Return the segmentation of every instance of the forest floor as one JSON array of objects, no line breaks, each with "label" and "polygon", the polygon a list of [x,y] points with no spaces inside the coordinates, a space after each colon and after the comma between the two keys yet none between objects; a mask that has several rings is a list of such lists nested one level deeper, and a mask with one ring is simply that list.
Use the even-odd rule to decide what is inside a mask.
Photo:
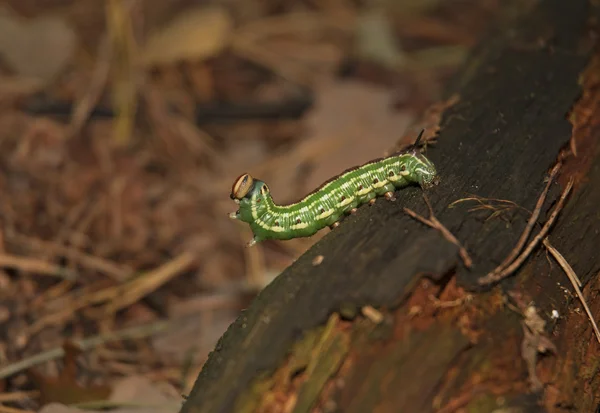
[{"label": "forest floor", "polygon": [[511,17],[510,6],[498,0],[407,1],[371,6],[350,0],[228,0],[201,7],[191,1],[49,0],[44,2],[9,0],[0,9],[0,412],[38,411],[67,412],[74,406],[84,409],[121,405],[119,412],[148,404],[175,413],[219,337],[254,295],[324,234],[283,242],[265,242],[251,249],[243,246],[252,237],[247,227],[226,217],[235,207],[228,194],[235,178],[246,171],[268,182],[277,202],[293,201],[338,172],[387,153],[399,140],[417,137],[411,124],[427,107],[441,100],[443,87],[494,20]]}]

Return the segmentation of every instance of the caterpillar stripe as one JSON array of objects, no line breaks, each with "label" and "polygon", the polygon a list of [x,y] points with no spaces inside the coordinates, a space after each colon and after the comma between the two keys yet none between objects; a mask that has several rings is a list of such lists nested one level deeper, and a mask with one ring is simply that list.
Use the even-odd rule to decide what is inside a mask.
[{"label": "caterpillar stripe", "polygon": [[230,196],[239,206],[238,210],[230,214],[231,218],[248,223],[254,235],[248,246],[267,239],[287,240],[299,237],[307,237],[328,226],[334,229],[346,214],[354,213],[359,206],[366,203],[373,204],[379,195],[394,201],[394,190],[416,184],[426,188],[437,181],[437,174],[433,163],[418,151],[418,144],[423,133],[423,130],[415,143],[405,150],[385,158],[377,159],[345,171],[339,175],[332,178],[298,202],[286,205],[277,205],[273,200],[267,184],[245,173],[235,180]]}]

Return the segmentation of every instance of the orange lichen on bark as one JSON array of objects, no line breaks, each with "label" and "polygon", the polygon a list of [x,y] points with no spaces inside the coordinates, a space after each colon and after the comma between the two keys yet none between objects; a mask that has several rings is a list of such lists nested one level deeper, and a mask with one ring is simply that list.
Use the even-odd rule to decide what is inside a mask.
[{"label": "orange lichen on bark", "polygon": [[570,147],[573,156],[567,158],[561,174],[563,187],[566,182],[566,177],[573,176],[575,180],[575,187],[584,178],[592,164],[595,156],[595,149],[598,141],[596,137],[600,131],[600,53],[596,53],[592,58],[586,69],[581,75],[579,81],[583,92],[569,114],[568,119],[573,126]]}]

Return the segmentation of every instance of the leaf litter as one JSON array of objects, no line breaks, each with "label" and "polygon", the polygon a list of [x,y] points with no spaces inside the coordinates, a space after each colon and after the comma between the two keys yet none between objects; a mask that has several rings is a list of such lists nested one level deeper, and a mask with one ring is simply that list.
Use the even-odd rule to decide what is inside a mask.
[{"label": "leaf litter", "polygon": [[[439,14],[435,2],[404,15],[391,13],[389,29],[375,33],[356,28],[367,12],[350,1],[333,2],[308,9],[287,4],[275,13],[258,0],[215,7],[185,7],[184,2],[134,1],[101,3],[90,1],[34,6],[8,0],[9,19],[32,31],[21,39],[33,45],[22,61],[5,57],[0,65],[0,88],[11,92],[2,97],[0,117],[0,401],[3,407],[22,411],[65,412],[114,406],[119,413],[152,403],[156,411],[177,411],[209,352],[234,318],[266,284],[323,235],[281,243],[269,242],[249,254],[242,246],[248,234],[225,216],[233,208],[227,194],[234,178],[245,170],[269,181],[278,201],[290,201],[342,170],[385,154],[417,118],[423,101],[430,105],[439,97],[417,88],[400,111],[395,103],[399,90],[425,77],[434,91],[441,87],[453,62],[439,70],[424,51],[434,47],[466,47],[484,29],[468,27],[448,42],[439,27],[450,33],[458,13],[489,15],[490,2],[476,2]],[[307,88],[315,105],[302,119],[242,120],[196,125],[198,106],[218,102],[214,110],[241,102],[253,106],[292,98]],[[340,80],[338,73],[345,60],[389,61],[395,44],[399,56],[409,53],[411,67],[392,57],[398,67],[386,68],[389,77],[381,78],[360,70]],[[357,32],[365,42],[385,38],[387,56],[356,56]],[[35,95],[44,116],[26,112],[21,105]],[[400,29],[397,22],[408,17],[416,22],[427,19],[430,26]],[[40,19],[54,19],[52,34],[41,31]],[[20,47],[0,31],[0,46]],[[62,391],[80,400],[56,399]]]}]

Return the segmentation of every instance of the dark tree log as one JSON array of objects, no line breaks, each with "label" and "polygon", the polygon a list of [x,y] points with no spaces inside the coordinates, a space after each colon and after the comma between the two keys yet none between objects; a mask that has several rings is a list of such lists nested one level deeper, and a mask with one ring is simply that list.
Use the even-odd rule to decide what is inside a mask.
[{"label": "dark tree log", "polygon": [[[598,7],[584,0],[546,0],[508,29],[483,42],[466,64],[448,95],[459,94],[459,101],[443,112],[438,143],[427,151],[439,170],[442,183],[427,192],[437,218],[464,244],[474,261],[472,269],[464,267],[456,247],[430,228],[402,213],[405,206],[427,217],[427,210],[419,188],[401,190],[395,203],[379,201],[371,208],[362,208],[312,248],[267,287],[229,329],[210,356],[181,412],[418,412],[491,411],[532,412],[595,412],[600,401],[600,346],[564,272],[540,244],[511,278],[492,288],[482,289],[476,281],[493,269],[513,250],[530,214],[517,207],[489,217],[492,211],[469,211],[476,203],[463,202],[449,209],[450,203],[471,195],[512,201],[522,208],[533,210],[550,170],[562,155],[565,159],[557,183],[553,184],[534,232],[539,231],[567,181],[573,176],[576,185],[549,236],[550,242],[560,251],[584,283],[584,292],[596,318],[600,320],[600,212],[600,126],[600,56],[595,50],[591,24],[599,19]],[[540,358],[538,351],[553,344],[557,349]],[[577,155],[567,154],[572,140],[576,143]],[[318,255],[325,257],[319,266],[312,263]]]}]

